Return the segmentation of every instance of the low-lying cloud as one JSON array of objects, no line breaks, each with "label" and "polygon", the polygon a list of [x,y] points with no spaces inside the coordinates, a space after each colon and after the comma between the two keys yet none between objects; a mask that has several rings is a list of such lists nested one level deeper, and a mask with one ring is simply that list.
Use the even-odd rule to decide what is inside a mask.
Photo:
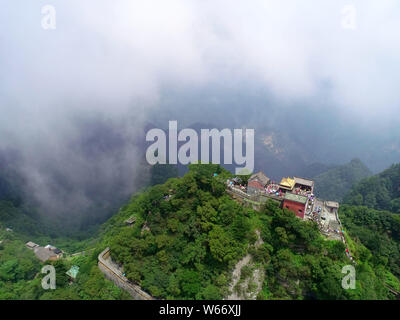
[{"label": "low-lying cloud", "polygon": [[[141,145],[145,126],[149,123],[167,124],[167,120],[182,120],[184,126],[199,121],[235,127],[284,127],[287,134],[297,136],[299,127],[309,131],[309,118],[322,119],[325,115],[332,118],[331,126],[319,145],[332,149],[331,135],[337,125],[341,130],[351,129],[350,140],[336,145],[338,154],[345,153],[352,138],[370,134],[371,128],[396,145],[396,140],[400,95],[397,85],[400,81],[399,63],[400,51],[400,8],[395,0],[325,1],[253,1],[249,2],[168,0],[164,1],[49,0],[43,1],[3,0],[0,4],[0,109],[0,145],[2,149],[13,148],[20,153],[23,163],[20,170],[28,179],[27,189],[52,213],[64,206],[63,214],[85,210],[114,192],[126,195],[140,187],[137,182],[143,173],[137,170],[143,151]],[[41,26],[43,5],[53,5],[56,10],[56,30],[44,30]],[[355,29],[343,28],[343,7],[350,4],[355,10]],[[283,123],[285,116],[294,112],[300,115],[297,125]],[[320,149],[327,159],[330,151]]]}]

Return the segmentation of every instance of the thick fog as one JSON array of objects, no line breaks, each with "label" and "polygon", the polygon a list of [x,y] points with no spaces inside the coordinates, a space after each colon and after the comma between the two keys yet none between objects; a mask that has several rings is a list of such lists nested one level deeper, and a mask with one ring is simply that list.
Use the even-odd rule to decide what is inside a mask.
[{"label": "thick fog", "polygon": [[[397,0],[323,1],[269,1],[169,0],[151,1],[121,0],[48,0],[44,1],[0,0],[0,145],[2,153],[13,152],[18,154],[17,169],[26,178],[25,191],[36,199],[46,214],[75,217],[82,215],[95,216],[97,209],[127,196],[143,185],[147,174],[144,168],[145,129],[151,126],[168,127],[168,120],[177,120],[182,127],[198,125],[256,129],[256,148],[267,148],[265,152],[281,154],[287,163],[296,162],[296,153],[302,162],[343,163],[357,156],[376,172],[399,160],[400,70],[400,6]],[[50,20],[42,10],[48,4],[55,9],[55,29],[44,29],[42,25]]]}]

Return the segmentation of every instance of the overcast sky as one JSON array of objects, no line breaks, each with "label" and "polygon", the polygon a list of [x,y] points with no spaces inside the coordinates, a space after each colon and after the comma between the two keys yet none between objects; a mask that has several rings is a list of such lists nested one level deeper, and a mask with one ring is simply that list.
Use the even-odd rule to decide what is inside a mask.
[{"label": "overcast sky", "polygon": [[[18,148],[31,165],[25,169],[31,173],[31,178],[45,186],[46,182],[38,168],[45,158],[64,167],[67,158],[71,176],[76,175],[75,183],[80,181],[87,157],[77,153],[71,156],[71,148],[86,132],[81,122],[100,120],[116,130],[125,140],[133,139],[147,122],[155,122],[154,115],[163,113],[163,106],[181,105],[189,121],[210,120],[204,110],[226,110],[231,100],[213,104],[213,100],[202,99],[206,105],[200,107],[189,94],[218,95],[209,88],[222,89],[227,97],[240,91],[250,99],[238,99],[230,116],[245,122],[241,112],[254,108],[262,114],[271,111],[268,107],[249,105],[253,94],[264,92],[275,109],[290,111],[305,103],[309,111],[333,116],[351,126],[389,136],[398,128],[400,112],[400,5],[398,0],[363,0],[355,1],[325,0],[277,0],[273,1],[181,0],[137,1],[133,0],[0,0],[0,146]],[[42,8],[50,4],[56,9],[56,30],[42,29]],[[135,151],[125,151],[122,169],[126,170]],[[115,158],[102,153],[103,166],[112,165]],[[182,97],[175,96],[173,92],[189,92],[183,103]],[[104,169],[109,180],[114,171]],[[351,17],[353,8],[355,21]]]},{"label": "overcast sky", "polygon": [[[200,86],[207,83],[243,82],[250,80],[266,87],[282,99],[297,99],[315,95],[324,85],[328,86],[338,109],[366,117],[374,117],[376,113],[389,117],[399,109],[399,91],[397,87],[400,79],[400,6],[396,0],[330,1],[265,1],[237,2],[213,0],[198,1],[178,0],[156,1],[49,0],[45,1],[1,0],[0,57],[0,87],[3,112],[20,117],[19,112],[38,108],[52,114],[64,104],[68,110],[100,110],[108,113],[119,112],[131,107],[135,98],[147,104],[158,102],[160,86]],[[43,30],[41,8],[47,4],[53,5],[56,10],[56,30]],[[347,4],[355,8],[355,29],[342,28],[344,17],[350,14],[342,12]],[[85,103],[85,98],[99,103]]]}]

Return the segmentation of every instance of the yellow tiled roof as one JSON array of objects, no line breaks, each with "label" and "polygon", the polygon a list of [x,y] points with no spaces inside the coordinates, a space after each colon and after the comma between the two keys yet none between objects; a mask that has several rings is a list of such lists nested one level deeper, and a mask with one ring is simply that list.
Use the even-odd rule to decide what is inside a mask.
[{"label": "yellow tiled roof", "polygon": [[283,178],[280,183],[280,185],[284,186],[285,187],[293,189],[291,188],[293,188],[295,184],[295,180],[290,178],[291,177],[286,177],[288,178]]}]

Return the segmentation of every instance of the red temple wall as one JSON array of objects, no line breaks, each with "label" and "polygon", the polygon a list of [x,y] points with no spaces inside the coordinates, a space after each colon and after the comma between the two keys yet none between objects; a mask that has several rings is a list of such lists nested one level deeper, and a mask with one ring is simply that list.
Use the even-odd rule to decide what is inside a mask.
[{"label": "red temple wall", "polygon": [[300,218],[304,219],[305,211],[305,204],[285,199],[283,203],[283,208],[285,208],[293,212]]}]

